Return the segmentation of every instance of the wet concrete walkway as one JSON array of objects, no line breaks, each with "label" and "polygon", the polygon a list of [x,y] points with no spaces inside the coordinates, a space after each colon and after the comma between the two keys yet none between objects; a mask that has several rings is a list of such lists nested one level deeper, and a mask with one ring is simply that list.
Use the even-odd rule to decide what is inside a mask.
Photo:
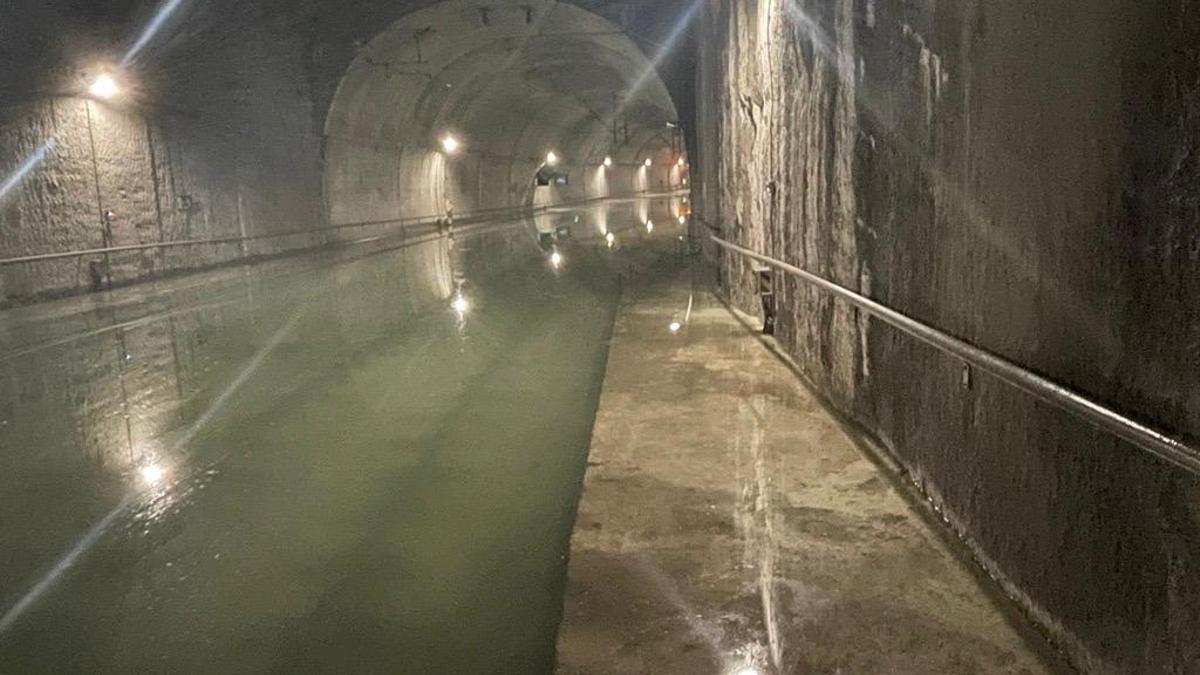
[{"label": "wet concrete walkway", "polygon": [[830,414],[751,325],[706,292],[692,293],[692,272],[684,268],[657,283],[629,284],[618,316],[571,553],[564,622],[559,635],[558,671],[564,675],[606,673],[1060,673],[1059,661],[989,582],[978,575],[921,504],[913,502],[892,469]]}]

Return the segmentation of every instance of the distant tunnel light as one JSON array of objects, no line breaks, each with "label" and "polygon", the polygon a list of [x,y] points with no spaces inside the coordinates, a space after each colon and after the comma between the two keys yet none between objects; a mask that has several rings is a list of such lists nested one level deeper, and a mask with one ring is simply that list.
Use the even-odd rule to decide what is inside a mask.
[{"label": "distant tunnel light", "polygon": [[647,158],[644,163],[644,167],[648,168],[652,167],[653,163],[653,162],[652,158]]},{"label": "distant tunnel light", "polygon": [[686,160],[682,157],[680,157],[677,162],[677,165],[682,168],[686,165]]},{"label": "distant tunnel light", "polygon": [[461,145],[457,138],[452,135],[448,134],[442,138],[441,143],[443,151],[447,154],[455,154],[459,149]]},{"label": "distant tunnel light", "polygon": [[604,168],[611,168],[614,162],[611,156],[605,156],[603,163]]},{"label": "distant tunnel light", "polygon": [[105,73],[98,76],[89,89],[89,93],[94,97],[105,100],[111,99],[120,93],[120,89],[114,77],[109,74]]},{"label": "distant tunnel light", "polygon": [[550,166],[555,166],[559,163],[560,159],[558,155],[553,151],[549,151],[546,156],[546,164]]}]

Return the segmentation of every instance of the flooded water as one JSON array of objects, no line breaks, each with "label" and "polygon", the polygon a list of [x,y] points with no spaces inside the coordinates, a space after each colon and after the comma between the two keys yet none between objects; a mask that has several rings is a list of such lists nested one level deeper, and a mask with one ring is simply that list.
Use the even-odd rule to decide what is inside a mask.
[{"label": "flooded water", "polygon": [[664,200],[600,205],[405,248],[345,249],[34,306],[0,315],[0,672],[289,672],[538,673],[552,670],[568,549],[621,281],[634,262],[674,257],[680,203]]}]

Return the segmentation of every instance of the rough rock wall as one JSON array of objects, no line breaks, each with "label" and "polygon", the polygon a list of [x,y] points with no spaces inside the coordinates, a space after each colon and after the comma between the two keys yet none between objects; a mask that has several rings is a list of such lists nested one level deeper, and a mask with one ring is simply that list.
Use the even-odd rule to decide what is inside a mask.
[{"label": "rough rock wall", "polygon": [[[706,25],[723,27],[702,41],[702,100],[701,113],[715,129],[705,131],[699,152],[703,175],[699,185],[701,208],[707,219],[724,223],[727,234],[762,252],[781,257],[850,286],[858,286],[859,264],[854,226],[855,197],[851,182],[856,114],[853,87],[843,85],[841,56],[854,48],[850,1],[813,3],[807,11],[774,2],[709,3]],[[809,364],[813,364],[812,376],[831,391],[848,398],[853,396],[859,347],[854,338],[854,313],[807,287],[787,282],[780,289],[779,306],[792,319],[781,325],[780,338]],[[730,260],[731,287],[741,304],[753,304],[754,276],[752,266]],[[813,25],[798,18],[808,11],[817,12],[836,37],[811,42],[804,38]]]},{"label": "rough rock wall", "polygon": [[[825,276],[1048,376],[1144,421],[1194,439],[1200,432],[1200,180],[1200,7],[1196,3],[1117,0],[1082,5],[1064,0],[918,2],[766,0],[736,3],[713,0],[707,6],[700,58],[701,185],[696,187],[698,210],[731,238]],[[1079,665],[1096,672],[1200,672],[1200,480],[981,374],[964,380],[962,364],[789,281],[782,289],[781,339],[832,402],[874,432],[892,450],[994,573]],[[735,300],[753,307],[752,276],[741,262],[724,258],[723,270]]]}]

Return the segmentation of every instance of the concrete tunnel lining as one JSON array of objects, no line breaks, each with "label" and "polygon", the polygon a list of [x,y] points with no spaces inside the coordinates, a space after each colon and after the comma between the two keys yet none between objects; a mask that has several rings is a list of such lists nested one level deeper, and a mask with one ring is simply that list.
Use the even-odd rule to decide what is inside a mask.
[{"label": "concrete tunnel lining", "polygon": [[[486,26],[474,4],[450,0],[403,17],[364,46],[340,83],[325,124],[326,193],[331,222],[338,223],[441,213],[449,202],[460,212],[481,208],[529,205],[535,200],[533,177],[550,149],[562,157],[563,169],[571,173],[572,184],[538,198],[543,203],[644,189],[667,180],[638,180],[641,157],[671,147],[666,124],[677,119],[676,107],[648,57],[613,23],[581,8],[552,2],[533,3],[529,23],[521,5],[494,6]],[[602,182],[592,180],[587,167],[599,166],[607,155],[613,157],[623,175]],[[447,157],[438,148],[438,138],[451,133],[464,144],[461,156]],[[630,127],[627,142],[623,131],[613,145],[613,93],[622,91],[618,125]]]}]

